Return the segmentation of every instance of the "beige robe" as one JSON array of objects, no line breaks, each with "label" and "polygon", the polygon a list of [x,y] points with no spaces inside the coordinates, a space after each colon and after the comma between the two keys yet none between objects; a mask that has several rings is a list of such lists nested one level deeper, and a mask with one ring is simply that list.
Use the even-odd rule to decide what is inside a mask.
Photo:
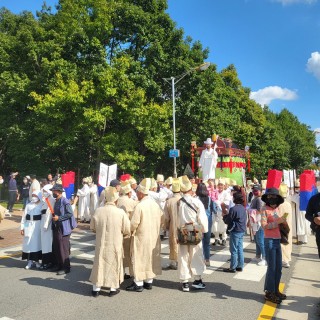
[{"label": "beige robe", "polygon": [[163,218],[163,213],[158,204],[153,200],[146,195],[135,208],[131,221],[131,230],[132,234],[131,249],[131,253],[134,276],[136,281],[140,281],[154,278],[162,273],[161,262],[161,255],[160,228]]},{"label": "beige robe", "polygon": [[[178,245],[178,264],[179,276],[180,280],[184,281],[189,279],[193,276],[201,276],[206,269],[204,261],[202,245],[202,240],[199,244],[195,245]],[[177,227],[180,228],[187,223],[196,222],[202,226],[203,233],[208,232],[208,219],[206,214],[205,209],[201,201],[197,198],[195,198],[188,194],[183,196],[186,201],[197,210],[197,214],[183,202],[181,200],[179,207],[179,215],[177,223]]]},{"label": "beige robe", "polygon": [[[122,209],[126,212],[129,219],[130,221],[133,214],[133,212],[138,202],[130,198],[126,195],[122,195],[118,200],[117,206]],[[131,238],[132,237],[128,236],[124,238],[123,243],[124,255],[123,264],[124,268],[129,267],[130,273],[133,277],[133,271],[131,261],[130,252],[131,242]]]},{"label": "beige robe", "polygon": [[90,227],[96,234],[96,241],[95,256],[92,271],[89,280],[98,287],[118,288],[124,277],[123,270],[123,236],[130,234],[130,222],[126,214],[123,210],[116,207],[114,203],[108,203],[103,207],[97,208],[91,220]]},{"label": "beige robe", "polygon": [[286,220],[288,225],[290,229],[290,231],[288,235],[288,242],[290,242],[286,245],[281,244],[282,254],[282,261],[288,263],[291,261],[292,245],[293,236],[292,233],[292,207],[290,202],[285,199],[284,203],[282,203],[279,207],[279,216],[282,217],[284,213],[288,213],[287,219]]},{"label": "beige robe", "polygon": [[181,198],[181,195],[178,193],[174,193],[173,197],[169,198],[166,202],[164,209],[165,219],[165,229],[170,231],[169,232],[169,238],[170,254],[169,259],[173,261],[177,261],[178,250],[177,237],[177,230],[178,208],[178,202]]}]

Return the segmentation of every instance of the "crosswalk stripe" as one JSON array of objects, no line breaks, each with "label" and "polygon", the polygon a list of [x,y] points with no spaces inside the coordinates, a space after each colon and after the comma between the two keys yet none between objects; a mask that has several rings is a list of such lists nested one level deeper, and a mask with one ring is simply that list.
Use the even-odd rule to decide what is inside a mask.
[{"label": "crosswalk stripe", "polygon": [[246,264],[242,272],[238,272],[234,277],[235,279],[242,280],[258,282],[260,282],[263,277],[266,273],[267,269],[267,266],[259,266],[256,264],[251,262],[247,264]]},{"label": "crosswalk stripe", "polygon": [[87,253],[84,253],[77,255],[77,258],[82,258],[93,259],[95,255],[95,252],[93,251],[91,251]]}]

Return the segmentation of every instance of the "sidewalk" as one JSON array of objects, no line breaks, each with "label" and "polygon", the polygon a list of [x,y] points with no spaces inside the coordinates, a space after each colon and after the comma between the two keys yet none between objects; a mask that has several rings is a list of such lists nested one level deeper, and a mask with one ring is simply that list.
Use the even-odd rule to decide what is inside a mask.
[{"label": "sidewalk", "polygon": [[308,244],[302,245],[289,282],[286,286],[284,291],[287,296],[287,299],[283,301],[277,310],[274,319],[283,320],[320,320],[320,260],[318,254],[315,238],[316,237],[311,235],[308,240]]}]

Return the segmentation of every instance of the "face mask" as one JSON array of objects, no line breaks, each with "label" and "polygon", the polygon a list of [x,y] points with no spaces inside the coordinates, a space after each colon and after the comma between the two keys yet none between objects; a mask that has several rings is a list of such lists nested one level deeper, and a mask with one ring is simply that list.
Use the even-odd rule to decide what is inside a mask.
[{"label": "face mask", "polygon": [[36,197],[32,197],[31,200],[32,203],[35,203],[39,201],[40,200]]},{"label": "face mask", "polygon": [[58,194],[54,193],[53,192],[53,197],[56,198],[58,197]]},{"label": "face mask", "polygon": [[267,200],[267,205],[277,205],[278,203],[278,199],[275,198],[271,198]]}]

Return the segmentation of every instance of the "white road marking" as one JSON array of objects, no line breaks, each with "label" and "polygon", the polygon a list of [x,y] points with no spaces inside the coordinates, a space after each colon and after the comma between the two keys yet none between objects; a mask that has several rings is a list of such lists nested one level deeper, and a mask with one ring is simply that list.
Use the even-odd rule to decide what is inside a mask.
[{"label": "white road marking", "polygon": [[252,281],[256,282],[260,282],[263,277],[266,273],[267,269],[267,266],[259,266],[256,264],[252,262],[249,263],[245,265],[242,272],[238,272],[234,277],[235,279]]}]

